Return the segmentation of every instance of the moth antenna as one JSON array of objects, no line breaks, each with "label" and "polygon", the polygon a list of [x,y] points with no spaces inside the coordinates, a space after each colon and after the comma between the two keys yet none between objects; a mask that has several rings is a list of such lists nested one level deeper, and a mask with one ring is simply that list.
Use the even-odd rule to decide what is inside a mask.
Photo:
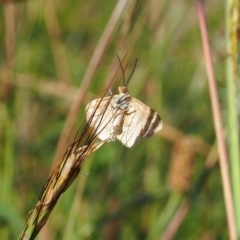
[{"label": "moth antenna", "polygon": [[123,77],[124,86],[126,86],[126,79],[125,74],[121,60],[119,56],[118,55],[117,53],[116,55],[117,57],[122,71]]},{"label": "moth antenna", "polygon": [[[135,70],[138,60],[138,57],[135,61],[135,63],[132,71],[130,75],[127,80],[128,81],[125,81],[125,85],[126,87],[129,82]],[[125,78],[123,79],[125,80]]]}]

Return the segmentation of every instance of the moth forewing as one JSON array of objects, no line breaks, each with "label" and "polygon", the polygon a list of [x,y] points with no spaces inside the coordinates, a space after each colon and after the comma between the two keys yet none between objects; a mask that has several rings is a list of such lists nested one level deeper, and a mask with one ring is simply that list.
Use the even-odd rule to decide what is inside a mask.
[{"label": "moth forewing", "polygon": [[152,109],[144,104],[140,101],[135,98],[131,98],[131,101],[130,101],[128,110],[125,115],[122,133],[116,137],[127,147],[131,147],[134,145],[139,142],[142,137],[150,137],[160,130],[161,130],[162,126],[162,122],[160,116]]},{"label": "moth forewing", "polygon": [[95,130],[95,133],[98,138],[103,141],[107,141],[110,137],[111,125],[111,118],[112,116],[111,109],[109,106],[111,103],[111,97],[106,97],[102,99],[96,99],[90,102],[86,107],[86,118],[89,125],[89,126]]},{"label": "moth forewing", "polygon": [[122,127],[124,120],[125,113],[128,108],[128,103],[129,99],[127,95],[123,94],[106,97],[102,99],[97,99],[90,102],[86,107],[86,116],[87,120],[90,124],[90,127],[94,128],[99,139],[103,141],[113,141],[116,139],[116,135],[120,134],[122,131]]}]

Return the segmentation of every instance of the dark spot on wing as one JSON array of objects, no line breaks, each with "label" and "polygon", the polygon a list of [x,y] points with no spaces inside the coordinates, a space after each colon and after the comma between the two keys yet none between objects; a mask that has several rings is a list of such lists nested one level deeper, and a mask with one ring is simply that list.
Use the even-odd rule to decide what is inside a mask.
[{"label": "dark spot on wing", "polygon": [[154,131],[158,126],[161,120],[160,116],[152,109],[151,109],[144,127],[141,132],[141,135],[144,137],[151,137],[154,133]]}]

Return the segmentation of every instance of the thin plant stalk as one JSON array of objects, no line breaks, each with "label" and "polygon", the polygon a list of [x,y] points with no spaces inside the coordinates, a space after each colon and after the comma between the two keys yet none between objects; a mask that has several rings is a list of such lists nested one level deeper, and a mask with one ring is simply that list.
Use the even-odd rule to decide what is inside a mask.
[{"label": "thin plant stalk", "polygon": [[98,142],[80,147],[76,148],[79,144],[77,140],[76,142],[72,143],[66,151],[63,160],[58,165],[55,169],[50,177],[44,186],[41,194],[40,194],[38,202],[35,208],[31,211],[29,213],[26,223],[20,236],[19,237],[20,240],[30,240],[34,239],[42,228],[44,226],[62,193],[63,193],[69,188],[80,172],[81,166],[82,161],[101,146],[105,142]]},{"label": "thin plant stalk", "polygon": [[229,151],[230,163],[231,175],[233,194],[234,204],[235,210],[236,224],[238,235],[238,239],[240,236],[240,189],[239,185],[240,181],[240,166],[239,143],[239,130],[237,106],[238,102],[238,86],[237,82],[238,78],[238,39],[238,35],[237,31],[239,23],[239,0],[232,0],[230,1],[226,1],[226,46],[227,50],[226,69],[227,92],[228,106],[228,131]]},{"label": "thin plant stalk", "polygon": [[[39,197],[36,205],[34,209],[30,211],[26,221],[26,223],[19,237],[20,240],[31,240],[35,238],[38,234],[47,221],[51,213],[58,201],[60,197],[72,184],[78,175],[80,171],[82,162],[92,153],[102,146],[106,142],[98,140],[97,136],[102,129],[95,130],[90,127],[92,121],[95,113],[105,95],[101,99],[96,107],[93,112],[89,120],[86,124],[79,136],[78,136],[81,126],[77,132],[73,142],[69,145],[64,154],[62,160],[60,160],[58,164],[53,171],[50,177],[45,184]],[[108,105],[112,99],[109,97]],[[105,94],[108,92],[106,90]]]},{"label": "thin plant stalk", "polygon": [[[35,238],[38,234],[47,221],[51,213],[58,201],[60,197],[72,184],[78,175],[80,171],[82,162],[92,153],[102,146],[106,142],[108,142],[108,140],[103,141],[98,139],[98,137],[101,132],[105,128],[107,123],[100,125],[95,129],[91,126],[91,123],[98,120],[97,118],[94,118],[97,110],[100,106],[103,100],[114,82],[115,78],[114,77],[109,84],[105,92],[96,105],[92,110],[91,108],[91,114],[88,120],[83,129],[81,124],[77,132],[73,141],[67,148],[62,158],[54,169],[50,177],[45,184],[39,197],[36,205],[34,209],[30,211],[25,225],[19,237],[20,240],[31,240]],[[100,120],[104,122],[104,116],[108,107],[111,102],[113,95],[107,98],[108,100],[104,103],[104,107],[102,107],[102,115],[99,116]],[[117,112],[114,112],[112,118],[116,117]]]},{"label": "thin plant stalk", "polygon": [[205,16],[203,2],[202,0],[197,1],[198,8],[198,12],[199,22],[201,33],[204,53],[205,57],[208,80],[210,95],[211,102],[213,114],[214,124],[217,141],[218,150],[219,154],[219,160],[222,179],[224,197],[225,201],[226,210],[228,226],[230,238],[232,240],[237,240],[236,226],[234,214],[233,200],[232,195],[230,180],[228,163],[227,152],[225,143],[221,117],[220,108],[217,91],[216,82],[214,74],[213,69],[211,54],[207,29]]}]

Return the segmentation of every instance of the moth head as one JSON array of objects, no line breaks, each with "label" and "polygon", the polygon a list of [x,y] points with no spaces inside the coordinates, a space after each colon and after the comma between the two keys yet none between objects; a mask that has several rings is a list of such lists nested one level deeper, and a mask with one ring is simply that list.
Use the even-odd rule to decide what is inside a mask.
[{"label": "moth head", "polygon": [[120,93],[124,94],[128,93],[128,90],[126,86],[121,86],[123,87],[118,87],[119,93],[122,94]]}]

